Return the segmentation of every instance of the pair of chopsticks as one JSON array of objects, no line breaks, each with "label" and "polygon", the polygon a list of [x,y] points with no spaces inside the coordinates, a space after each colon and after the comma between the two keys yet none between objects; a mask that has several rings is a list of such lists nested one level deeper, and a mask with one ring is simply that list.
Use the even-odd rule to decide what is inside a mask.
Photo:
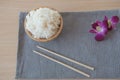
[{"label": "pair of chopsticks", "polygon": [[[33,52],[42,56],[50,60],[60,64],[74,71],[83,75],[87,77],[90,77],[90,75],[82,71],[68,65],[55,59],[41,53],[34,50],[33,51]],[[74,63],[84,67],[91,70],[94,70],[94,68],[92,67],[79,62],[69,58],[59,54],[47,49],[37,45],[36,47],[40,49],[48,52],[52,54],[67,60]]]}]

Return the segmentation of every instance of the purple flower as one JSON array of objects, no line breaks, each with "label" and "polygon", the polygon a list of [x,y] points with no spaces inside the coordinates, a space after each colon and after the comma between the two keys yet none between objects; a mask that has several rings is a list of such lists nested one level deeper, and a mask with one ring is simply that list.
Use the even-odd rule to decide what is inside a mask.
[{"label": "purple flower", "polygon": [[92,29],[88,32],[93,33],[95,33],[96,34],[95,39],[98,41],[104,40],[105,36],[106,35],[108,31],[107,26],[107,21],[105,20],[101,21],[103,22],[97,21],[96,22],[92,24]]},{"label": "purple flower", "polygon": [[95,38],[97,41],[101,41],[104,40],[105,36],[107,35],[108,31],[112,30],[116,28],[116,25],[119,21],[119,17],[117,16],[112,16],[112,18],[108,19],[109,18],[105,16],[103,21],[102,22],[98,21],[96,21],[96,22],[92,24],[92,29],[88,32],[96,34],[95,37]]},{"label": "purple flower", "polygon": [[108,24],[108,30],[112,30],[116,28],[116,25],[119,21],[119,17],[117,16],[112,16],[112,18],[108,19],[109,18],[105,16],[104,19],[105,20],[107,20]]}]

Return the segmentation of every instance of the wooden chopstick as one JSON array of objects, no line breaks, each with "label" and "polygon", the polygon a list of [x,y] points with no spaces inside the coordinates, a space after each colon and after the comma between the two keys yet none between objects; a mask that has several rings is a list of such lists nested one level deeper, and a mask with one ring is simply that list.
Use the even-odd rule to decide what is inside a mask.
[{"label": "wooden chopstick", "polygon": [[94,68],[92,67],[79,62],[69,58],[59,54],[47,49],[37,45],[36,47],[43,50],[48,52],[52,54],[60,57],[69,61],[77,64],[91,70],[94,70]]},{"label": "wooden chopstick", "polygon": [[34,50],[32,50],[33,52],[42,56],[50,60],[62,65],[74,71],[83,75],[87,77],[90,77],[90,75],[86,73],[75,68],[68,65],[57,60],[48,56]]}]

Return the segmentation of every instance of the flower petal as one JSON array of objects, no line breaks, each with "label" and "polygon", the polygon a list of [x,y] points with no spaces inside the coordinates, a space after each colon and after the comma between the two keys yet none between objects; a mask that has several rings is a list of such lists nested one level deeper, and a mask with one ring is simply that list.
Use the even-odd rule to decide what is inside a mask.
[{"label": "flower petal", "polygon": [[92,26],[93,29],[97,29],[95,28],[99,25],[97,23],[93,23]]},{"label": "flower petal", "polygon": [[106,35],[100,34],[96,34],[95,38],[97,41],[101,41],[104,40],[105,36]]},{"label": "flower petal", "polygon": [[119,17],[118,16],[114,16],[111,18],[111,22],[114,24],[118,23],[119,21]]},{"label": "flower petal", "polygon": [[103,20],[102,22],[98,22],[99,26],[101,29],[102,30],[97,33],[107,34],[108,30],[108,25],[107,20]]},{"label": "flower petal", "polygon": [[108,33],[108,29],[104,29],[103,33],[106,34]]},{"label": "flower petal", "polygon": [[101,23],[101,21],[96,21],[96,22],[99,26]]},{"label": "flower petal", "polygon": [[[112,25],[109,27],[108,28],[109,31],[113,30],[113,26]],[[115,26],[114,27],[115,29]]]},{"label": "flower petal", "polygon": [[107,20],[103,20],[101,26],[105,28],[108,28],[108,21]]},{"label": "flower petal", "polygon": [[108,20],[108,17],[106,16],[104,16],[104,20]]},{"label": "flower petal", "polygon": [[98,33],[96,31],[92,29],[93,30],[88,31],[91,33]]}]

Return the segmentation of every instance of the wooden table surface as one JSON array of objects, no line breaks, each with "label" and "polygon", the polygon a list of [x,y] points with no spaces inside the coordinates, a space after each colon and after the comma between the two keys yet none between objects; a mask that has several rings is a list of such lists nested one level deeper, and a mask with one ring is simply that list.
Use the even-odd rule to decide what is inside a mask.
[{"label": "wooden table surface", "polygon": [[49,6],[57,9],[62,12],[81,11],[88,11],[103,10],[120,9],[120,0],[0,0],[0,33],[0,80],[13,80],[15,79],[16,63],[17,44],[18,40],[18,20],[19,12],[24,11],[28,11],[32,9],[37,8],[41,6]]}]

